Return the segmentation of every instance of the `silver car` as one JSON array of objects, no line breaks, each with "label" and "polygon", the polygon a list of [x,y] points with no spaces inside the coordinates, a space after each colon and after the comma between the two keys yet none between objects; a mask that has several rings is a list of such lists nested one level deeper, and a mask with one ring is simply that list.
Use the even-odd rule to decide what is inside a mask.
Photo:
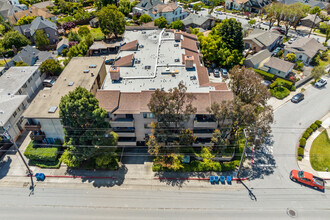
[{"label": "silver car", "polygon": [[327,80],[323,79],[318,80],[315,84],[314,83],[315,87],[320,88],[324,87],[327,83]]}]

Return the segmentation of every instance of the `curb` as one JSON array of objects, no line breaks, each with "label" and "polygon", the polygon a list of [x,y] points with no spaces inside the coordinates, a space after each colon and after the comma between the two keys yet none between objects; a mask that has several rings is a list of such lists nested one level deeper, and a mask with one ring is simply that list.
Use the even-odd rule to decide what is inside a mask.
[{"label": "curb", "polygon": [[[205,180],[209,181],[211,179],[209,178],[171,178],[161,177],[157,177],[153,179],[166,180]],[[248,178],[232,178],[232,181],[239,181],[248,180]]]},{"label": "curb", "polygon": [[[85,179],[83,178],[92,179],[116,179],[116,177],[109,177],[93,176],[77,176],[61,175],[45,175],[45,177],[52,178],[78,178]],[[30,177],[30,175],[27,175],[27,177]],[[32,176],[35,177],[35,175]]]}]

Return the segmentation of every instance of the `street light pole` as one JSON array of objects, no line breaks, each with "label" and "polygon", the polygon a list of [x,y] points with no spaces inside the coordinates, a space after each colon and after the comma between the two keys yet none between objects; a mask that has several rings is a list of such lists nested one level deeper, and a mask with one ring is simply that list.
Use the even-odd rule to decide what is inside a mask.
[{"label": "street light pole", "polygon": [[246,150],[249,137],[245,128],[243,131],[246,139],[243,152],[241,158],[238,171],[237,173],[237,177],[238,179],[242,168],[244,156],[246,154]]}]

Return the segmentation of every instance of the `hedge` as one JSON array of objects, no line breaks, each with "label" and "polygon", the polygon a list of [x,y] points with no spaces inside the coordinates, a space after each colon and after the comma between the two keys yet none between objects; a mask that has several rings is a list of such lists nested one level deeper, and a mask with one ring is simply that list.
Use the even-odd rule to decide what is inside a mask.
[{"label": "hedge", "polygon": [[300,161],[302,161],[302,156],[298,156],[297,159]]},{"label": "hedge", "polygon": [[290,92],[286,87],[280,86],[278,87],[277,87],[270,89],[271,95],[277,98],[278,99],[282,99],[286,97],[290,94]]},{"label": "hedge", "polygon": [[53,162],[57,160],[58,152],[58,147],[41,147],[35,146],[33,141],[31,141],[27,147],[24,153],[24,154],[27,158],[31,160],[46,161],[51,161]]},{"label": "hedge", "polygon": [[298,155],[300,156],[304,156],[304,148],[299,147],[298,150]]},{"label": "hedge", "polygon": [[42,168],[59,168],[61,164],[61,161],[60,160],[52,161],[45,161],[33,160],[29,160],[29,165],[32,166],[36,166]]},{"label": "hedge", "polygon": [[292,89],[293,83],[293,82],[279,78],[278,78],[273,82],[276,82],[280,84],[282,83],[284,87],[285,87],[290,90]]},{"label": "hedge", "polygon": [[312,130],[313,128],[313,131],[317,130],[318,126],[318,124],[317,126],[314,122],[310,127]]},{"label": "hedge", "polygon": [[310,135],[310,132],[309,134],[306,130],[303,135],[303,138],[308,139]]},{"label": "hedge", "polygon": [[306,139],[305,138],[301,138],[299,141],[299,145],[302,147],[304,147],[306,144]]},{"label": "hedge", "polygon": [[269,73],[258,69],[254,69],[254,71],[262,76],[265,80],[270,80],[271,82],[274,78],[274,74]]},{"label": "hedge", "polygon": [[313,129],[309,128],[307,128],[306,131],[307,132],[311,134],[312,132],[313,134]]},{"label": "hedge", "polygon": [[313,123],[316,124],[319,128],[321,126],[322,122],[323,121],[317,120]]}]

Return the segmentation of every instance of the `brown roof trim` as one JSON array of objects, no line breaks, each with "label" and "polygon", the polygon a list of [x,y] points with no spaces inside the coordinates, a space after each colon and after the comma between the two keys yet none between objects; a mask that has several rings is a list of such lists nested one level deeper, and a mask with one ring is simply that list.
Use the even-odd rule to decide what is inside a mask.
[{"label": "brown roof trim", "polygon": [[137,50],[138,45],[138,41],[136,39],[135,41],[129,42],[125,44],[122,46],[121,46],[120,50],[124,51],[128,51]]}]

